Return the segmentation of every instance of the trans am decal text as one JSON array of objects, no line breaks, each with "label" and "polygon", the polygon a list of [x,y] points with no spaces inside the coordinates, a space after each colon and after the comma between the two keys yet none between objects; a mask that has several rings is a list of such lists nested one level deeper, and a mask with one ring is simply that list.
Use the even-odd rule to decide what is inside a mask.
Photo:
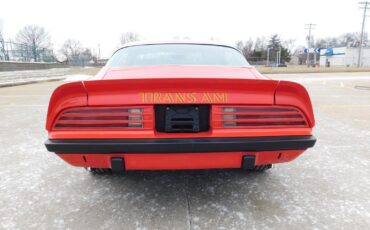
[{"label": "trans am decal text", "polygon": [[142,103],[227,103],[228,97],[227,93],[221,92],[222,93],[214,92],[207,92],[201,93],[189,92],[185,93],[177,92],[173,93],[173,92],[169,93],[157,92],[142,92],[140,93],[139,93],[141,97]]}]

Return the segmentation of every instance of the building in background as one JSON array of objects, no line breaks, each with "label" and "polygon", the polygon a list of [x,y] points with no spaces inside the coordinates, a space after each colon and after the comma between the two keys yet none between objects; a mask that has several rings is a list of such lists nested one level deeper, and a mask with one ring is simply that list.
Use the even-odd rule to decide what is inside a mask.
[{"label": "building in background", "polygon": [[[357,67],[358,55],[359,50],[358,48],[346,47],[339,47],[335,48],[324,48],[320,50],[320,66],[324,67],[325,66],[349,67]],[[361,66],[364,67],[370,67],[370,47],[364,47],[362,50],[362,62]]]}]

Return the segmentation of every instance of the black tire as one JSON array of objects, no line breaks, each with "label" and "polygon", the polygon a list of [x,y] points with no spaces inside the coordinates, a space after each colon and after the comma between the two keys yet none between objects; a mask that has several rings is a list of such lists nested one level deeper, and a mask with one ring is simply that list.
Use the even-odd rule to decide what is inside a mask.
[{"label": "black tire", "polygon": [[264,165],[257,165],[252,169],[248,171],[257,172],[263,172],[271,168],[272,168],[272,164],[268,164]]},{"label": "black tire", "polygon": [[90,168],[84,168],[88,171],[93,174],[98,175],[107,174],[111,174],[112,172],[112,170],[108,168],[92,168],[88,167]]}]

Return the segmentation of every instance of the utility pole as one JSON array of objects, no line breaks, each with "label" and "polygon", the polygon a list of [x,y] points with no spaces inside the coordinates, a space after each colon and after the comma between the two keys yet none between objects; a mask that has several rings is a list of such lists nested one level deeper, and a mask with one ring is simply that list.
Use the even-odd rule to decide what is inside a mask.
[{"label": "utility pole", "polygon": [[307,56],[306,63],[308,68],[310,65],[309,60],[310,52],[311,36],[311,32],[313,28],[314,30],[314,27],[316,24],[315,24],[310,23],[305,25],[306,27],[304,28],[309,30],[308,39],[307,37],[308,42],[307,51]]},{"label": "utility pole", "polygon": [[266,64],[269,68],[269,61],[270,51],[271,47],[268,47],[267,50],[267,64]]},{"label": "utility pole", "polygon": [[278,68],[281,62],[281,46],[280,44],[279,49],[278,54],[279,52],[278,61]]},{"label": "utility pole", "polygon": [[357,67],[361,67],[362,65],[362,50],[364,33],[365,20],[367,15],[366,14],[369,6],[369,2],[365,1],[367,2],[359,2],[360,6],[361,6],[360,9],[364,9],[363,16],[361,31],[361,34],[359,47],[358,58]]}]

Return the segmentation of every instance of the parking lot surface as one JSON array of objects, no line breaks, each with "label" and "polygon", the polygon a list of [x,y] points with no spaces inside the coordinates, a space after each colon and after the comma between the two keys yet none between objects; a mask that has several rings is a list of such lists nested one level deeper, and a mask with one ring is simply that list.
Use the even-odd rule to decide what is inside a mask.
[{"label": "parking lot surface", "polygon": [[44,127],[48,100],[53,89],[63,82],[52,82],[4,88],[0,89],[0,229],[202,229],[369,229],[370,222],[370,73],[337,73],[335,74],[308,74],[270,75],[275,79],[285,79],[299,82],[306,86],[310,93],[314,106],[317,124],[314,132],[318,140],[316,146],[291,163],[277,165],[267,173],[248,173],[236,170],[170,171],[148,172],[130,172],[125,175],[91,175],[83,169],[69,166],[52,153],[47,152],[43,144],[47,137]]}]

